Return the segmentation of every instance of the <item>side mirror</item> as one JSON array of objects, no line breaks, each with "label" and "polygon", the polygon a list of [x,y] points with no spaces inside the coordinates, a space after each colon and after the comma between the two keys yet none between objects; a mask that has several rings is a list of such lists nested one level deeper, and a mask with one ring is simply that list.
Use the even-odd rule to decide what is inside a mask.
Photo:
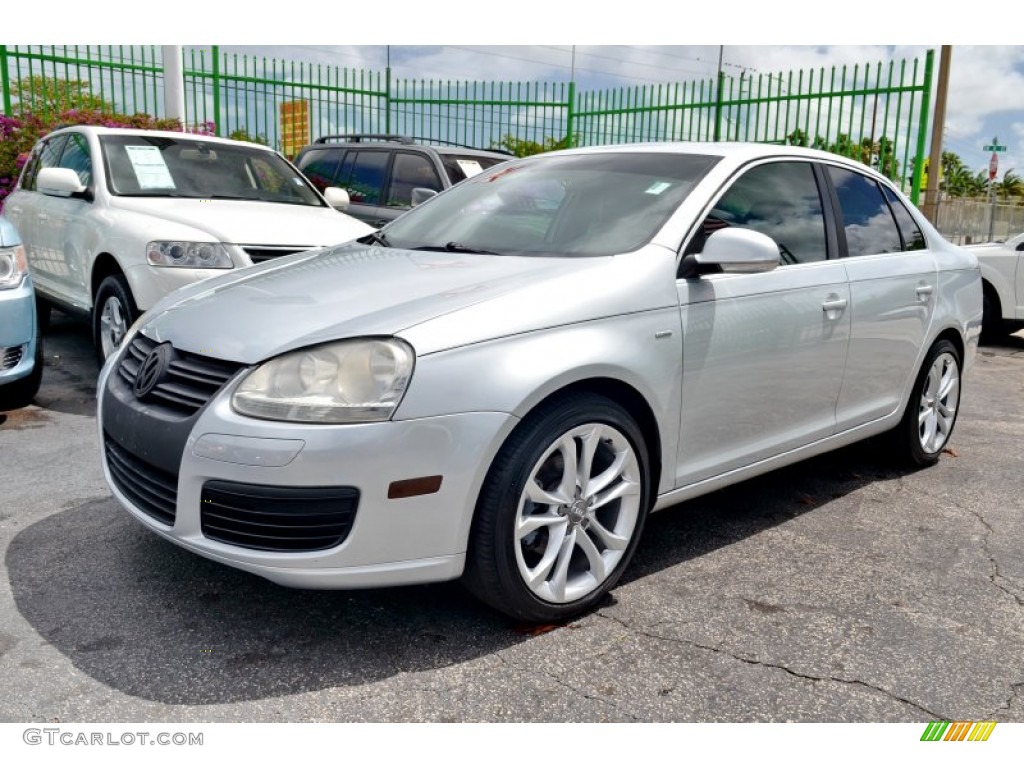
[{"label": "side mirror", "polygon": [[733,273],[758,273],[772,270],[779,266],[780,260],[779,247],[773,239],[762,233],[749,229],[737,227],[731,227],[713,232],[708,238],[702,252],[694,255],[698,267],[713,266],[720,267],[722,272]]},{"label": "side mirror", "polygon": [[414,207],[437,195],[437,191],[427,188],[417,187],[412,189],[411,194],[411,205]]},{"label": "side mirror", "polygon": [[324,197],[328,204],[339,211],[343,211],[347,210],[350,204],[350,198],[347,191],[338,187],[327,187],[324,192]]},{"label": "side mirror", "polygon": [[86,191],[86,186],[82,184],[78,174],[73,170],[65,168],[44,168],[39,171],[36,181],[36,189],[44,194],[62,197],[69,197],[74,194],[80,194]]}]

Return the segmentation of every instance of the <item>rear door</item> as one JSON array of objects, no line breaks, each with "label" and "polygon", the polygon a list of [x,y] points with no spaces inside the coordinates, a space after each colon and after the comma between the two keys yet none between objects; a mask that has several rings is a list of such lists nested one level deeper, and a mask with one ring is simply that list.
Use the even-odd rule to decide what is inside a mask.
[{"label": "rear door", "polygon": [[838,211],[839,249],[850,280],[852,325],[846,374],[837,407],[837,430],[849,429],[890,414],[898,407],[916,368],[934,311],[937,289],[936,263],[910,213],[890,189],[870,176],[848,168],[829,165],[827,172]]}]

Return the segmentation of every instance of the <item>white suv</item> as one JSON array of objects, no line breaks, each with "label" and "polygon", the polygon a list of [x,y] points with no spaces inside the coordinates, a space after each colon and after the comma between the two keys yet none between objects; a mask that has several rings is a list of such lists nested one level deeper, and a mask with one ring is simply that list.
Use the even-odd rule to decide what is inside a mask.
[{"label": "white suv", "polygon": [[269,148],[254,144],[180,133],[80,126],[58,130],[38,142],[3,210],[22,235],[45,322],[49,305],[91,318],[97,353],[102,361],[113,352],[136,317],[172,290],[228,269],[245,267],[274,257],[351,240],[371,231],[369,226],[338,210],[347,204],[347,193],[331,188],[322,196],[291,163]]}]

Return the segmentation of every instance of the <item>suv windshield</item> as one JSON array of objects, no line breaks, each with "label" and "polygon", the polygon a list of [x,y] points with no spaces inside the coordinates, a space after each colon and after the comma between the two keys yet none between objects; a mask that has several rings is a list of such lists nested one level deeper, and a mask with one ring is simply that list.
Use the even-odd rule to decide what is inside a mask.
[{"label": "suv windshield", "polygon": [[478,174],[398,218],[384,229],[386,244],[398,248],[531,255],[599,256],[633,251],[649,241],[718,158],[704,155],[623,152],[536,157],[508,162]]},{"label": "suv windshield", "polygon": [[301,176],[275,153],[245,146],[206,142],[196,139],[147,136],[106,135],[100,137],[109,189],[114,195],[245,200],[323,207],[324,203]]}]

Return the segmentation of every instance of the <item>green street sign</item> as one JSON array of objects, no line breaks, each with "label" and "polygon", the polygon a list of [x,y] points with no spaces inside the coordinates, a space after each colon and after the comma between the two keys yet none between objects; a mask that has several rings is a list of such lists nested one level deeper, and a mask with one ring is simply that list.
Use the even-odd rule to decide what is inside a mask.
[{"label": "green street sign", "polygon": [[983,151],[1005,152],[1007,148],[1005,145],[998,145],[995,144],[991,145],[987,145],[983,147]]}]

